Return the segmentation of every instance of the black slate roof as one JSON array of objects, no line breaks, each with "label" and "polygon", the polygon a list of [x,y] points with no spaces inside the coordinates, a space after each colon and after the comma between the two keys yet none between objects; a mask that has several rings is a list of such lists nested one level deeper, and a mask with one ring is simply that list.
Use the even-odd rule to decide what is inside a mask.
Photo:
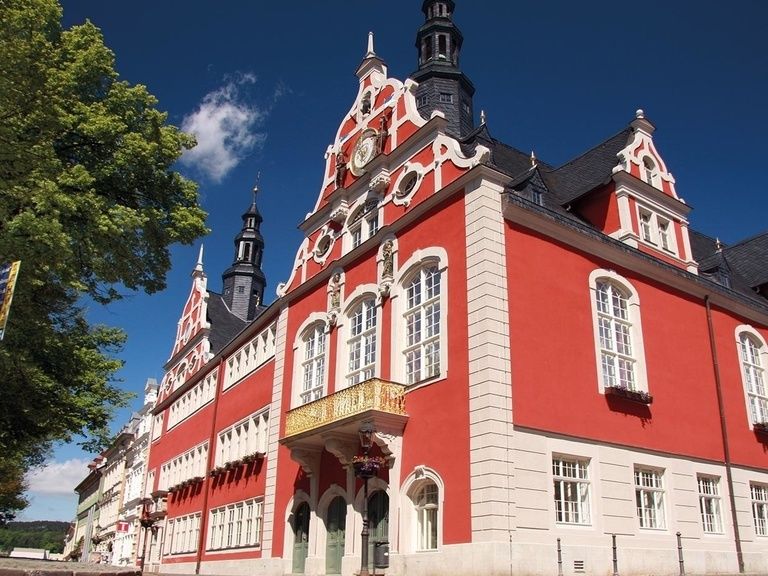
[{"label": "black slate roof", "polygon": [[[632,137],[633,129],[629,126],[575,158],[556,168],[538,159],[533,163],[530,155],[493,138],[484,123],[461,142],[463,153],[471,155],[478,143],[488,147],[492,153],[488,164],[511,177],[508,192],[534,202],[568,219],[594,227],[579,216],[578,211],[570,205],[591,191],[609,182],[619,161],[618,153],[625,148]],[[764,305],[766,300],[757,293],[759,287],[766,293],[768,282],[768,231],[731,246],[726,245],[689,227],[689,234],[693,259],[699,264],[699,274]]]},{"label": "black slate roof", "polygon": [[632,128],[628,127],[620,132],[577,157],[557,168],[543,174],[545,181],[550,189],[554,191],[563,205],[570,203],[598,186],[607,183],[611,178],[613,169],[619,162],[617,155],[627,144],[632,134]]},{"label": "black slate roof", "polygon": [[730,268],[736,272],[745,282],[749,286],[754,289],[764,285],[768,283],[768,232],[764,232],[753,237],[724,248],[724,256]]},{"label": "black slate roof", "polygon": [[211,327],[209,338],[212,353],[215,354],[230,342],[237,334],[243,330],[248,323],[242,320],[231,312],[225,303],[222,295],[209,291],[209,297],[207,305],[207,319]]}]

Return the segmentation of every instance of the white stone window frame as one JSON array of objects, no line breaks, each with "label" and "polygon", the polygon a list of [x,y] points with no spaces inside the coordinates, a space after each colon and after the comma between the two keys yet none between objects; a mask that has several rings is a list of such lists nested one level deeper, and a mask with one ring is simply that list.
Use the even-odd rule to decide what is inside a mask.
[{"label": "white stone window frame", "polygon": [[630,321],[635,373],[635,387],[636,391],[649,392],[643,337],[640,302],[638,292],[628,280],[613,270],[597,269],[590,273],[588,282],[590,303],[592,313],[593,339],[595,350],[597,380],[599,393],[605,394],[605,389],[608,385],[605,380],[602,368],[602,352],[600,344],[599,323],[599,313],[596,300],[597,281],[607,281],[622,289],[627,295],[627,307]]},{"label": "white stone window frame", "polygon": [[[439,473],[434,469],[420,464],[403,482],[400,493],[402,513],[400,517],[401,552],[422,554],[440,551],[443,545],[445,507],[444,501],[445,497],[445,485]],[[436,511],[437,521],[436,540],[434,548],[420,548],[419,544],[420,518],[414,499],[428,482],[434,484],[437,488],[437,502]]]},{"label": "white stone window frame", "polygon": [[396,270],[391,295],[393,328],[391,332],[391,373],[394,381],[406,384],[407,380],[406,357],[405,352],[407,348],[406,337],[405,314],[408,310],[407,295],[407,284],[416,273],[421,273],[422,269],[431,266],[436,266],[440,274],[441,291],[440,296],[440,334],[439,338],[440,348],[440,370],[438,374],[420,380],[410,385],[414,387],[429,384],[446,378],[449,370],[448,343],[449,319],[448,302],[450,301],[448,279],[448,261],[447,252],[441,247],[430,247],[417,250]]},{"label": "white stone window frame", "polygon": [[[347,234],[345,234],[344,249],[345,253],[352,251],[372,237],[382,228],[383,210],[383,203],[379,201],[379,197],[376,195],[366,194],[350,211],[350,215],[346,222],[346,228]],[[356,234],[359,235],[359,241],[355,241]],[[375,221],[375,226],[371,225]]]},{"label": "white stone window frame", "polygon": [[259,549],[261,545],[261,539],[263,535],[264,513],[264,500],[261,496],[223,505],[213,508],[209,512],[208,532],[206,536],[206,552],[215,552],[248,549]]},{"label": "white stone window frame", "polygon": [[[638,237],[640,242],[675,257],[679,257],[675,229],[675,221],[671,216],[660,212],[657,208],[653,208],[641,202],[636,202],[636,212],[638,227]],[[643,215],[647,216],[647,221],[643,220]],[[645,227],[647,224],[647,231]]]},{"label": "white stone window frame", "polygon": [[[763,422],[768,422],[768,409],[763,410],[764,414],[753,413],[752,398],[768,400],[768,344],[762,334],[750,325],[738,325],[735,330],[736,351],[739,363],[742,382],[748,423],[751,431],[761,416]],[[746,370],[746,364],[742,348],[742,338],[749,338],[756,347],[759,355],[759,366],[749,363],[760,372],[764,394],[750,391]]]},{"label": "white stone window frame", "polygon": [[724,534],[723,513],[724,512],[722,496],[720,488],[720,477],[708,474],[702,474],[700,473],[696,475],[697,492],[699,504],[700,520],[703,532],[706,534]]},{"label": "white stone window frame", "polygon": [[[392,195],[392,204],[408,206],[420,187],[427,170],[422,164],[415,162],[406,162],[403,167],[394,183]],[[412,188],[406,192],[401,189],[407,176],[415,171],[416,174],[416,180]]]},{"label": "white stone window frame", "polygon": [[[592,506],[592,489],[591,458],[582,456],[576,456],[558,453],[553,453],[551,458],[550,477],[550,485],[552,489],[552,501],[554,509],[555,524],[559,526],[592,526],[593,519]],[[569,517],[577,512],[578,518],[574,521],[563,519],[558,509],[557,491],[555,487],[559,483],[561,487],[561,494],[565,485],[575,485],[577,489],[576,509],[567,511]],[[562,474],[565,465],[574,465],[576,470],[585,470],[585,476]],[[561,498],[562,503],[567,501]]]},{"label": "white stone window frame", "polygon": [[[633,482],[635,490],[635,506],[640,530],[664,531],[667,527],[666,500],[666,490],[664,474],[665,470],[653,466],[635,465],[633,469]],[[652,519],[645,511],[646,495],[651,497],[651,503],[649,507],[653,512]],[[644,474],[652,476],[655,484],[649,485],[643,484],[642,479]],[[638,495],[643,503],[638,505]],[[642,481],[638,484],[638,475]],[[647,525],[651,521],[656,525]]]},{"label": "white stone window frame", "polygon": [[217,439],[215,465],[221,466],[229,462],[241,459],[245,456],[255,453],[265,454],[267,443],[266,439],[268,427],[269,409],[260,409],[217,433]]},{"label": "white stone window frame", "polygon": [[315,262],[323,266],[330,256],[332,252],[337,238],[337,233],[328,225],[324,225],[317,235],[311,254]]},{"label": "white stone window frame", "polygon": [[293,345],[294,367],[293,373],[292,404],[293,408],[306,404],[302,401],[304,376],[305,352],[305,340],[310,331],[319,327],[324,337],[324,351],[325,357],[322,378],[321,393],[320,397],[327,395],[328,387],[329,357],[329,340],[328,335],[330,327],[327,314],[313,311],[305,320],[297,330]]},{"label": "white stone window frame", "polygon": [[166,551],[165,553],[171,555],[187,555],[195,552],[198,548],[201,515],[199,511],[172,518],[168,520],[168,533]]},{"label": "white stone window frame", "polygon": [[339,336],[337,343],[337,349],[336,374],[338,375],[339,389],[350,387],[348,377],[350,372],[349,361],[352,324],[351,314],[353,310],[367,300],[373,300],[376,317],[376,322],[374,327],[376,343],[375,357],[373,371],[373,377],[378,377],[381,372],[381,360],[382,324],[381,299],[377,297],[379,288],[374,284],[361,284],[356,287],[346,300],[336,326]]},{"label": "white stone window frame", "polygon": [[750,482],[750,495],[754,529],[757,537],[768,537],[768,485],[756,482]]},{"label": "white stone window frame", "polygon": [[663,188],[662,179],[659,167],[659,161],[651,155],[646,153],[638,157],[641,174],[641,179],[649,185],[660,190]]}]

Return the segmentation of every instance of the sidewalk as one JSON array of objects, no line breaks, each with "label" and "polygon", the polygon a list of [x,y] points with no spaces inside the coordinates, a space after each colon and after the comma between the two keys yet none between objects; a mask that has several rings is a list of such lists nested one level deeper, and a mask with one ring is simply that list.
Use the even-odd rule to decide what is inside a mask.
[{"label": "sidewalk", "polygon": [[0,558],[0,576],[134,576],[141,573],[136,567],[121,567],[104,564],[94,564],[88,563],[10,558]]}]

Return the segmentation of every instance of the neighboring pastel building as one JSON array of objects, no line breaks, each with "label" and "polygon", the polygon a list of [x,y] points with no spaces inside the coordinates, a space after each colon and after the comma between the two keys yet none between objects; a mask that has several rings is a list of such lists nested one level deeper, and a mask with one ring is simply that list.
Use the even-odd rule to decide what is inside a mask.
[{"label": "neighboring pastel building", "polygon": [[158,384],[154,378],[149,378],[145,384],[143,406],[138,412],[134,413],[124,430],[131,435],[131,441],[124,454],[125,465],[123,493],[115,525],[111,563],[117,565],[135,565],[141,554],[140,543],[142,538],[140,520],[145,494],[146,467],[152,422],[151,410],[157,398]]},{"label": "neighboring pastel building", "polygon": [[97,526],[99,522],[99,502],[101,495],[101,477],[103,462],[103,456],[97,456],[88,466],[88,472],[85,478],[74,489],[78,496],[78,503],[76,513],[74,532],[71,549],[67,552],[70,558],[86,562],[100,560],[100,556],[95,550],[93,537],[97,535]]},{"label": "neighboring pastel building", "polygon": [[[691,208],[679,197],[674,178],[654,138],[654,126],[641,110],[615,134],[561,166],[552,166],[493,138],[483,118],[476,125],[473,104],[474,86],[458,65],[463,38],[453,20],[453,0],[425,0],[425,22],[417,32],[418,70],[404,82],[390,78],[371,41],[357,72],[359,87],[329,146],[318,199],[300,229],[305,233],[288,280],[278,286],[278,299],[264,308],[263,242],[255,198],[245,215],[221,294],[210,291],[200,255],[157,400],[146,486],[159,505],[151,519],[158,534],[151,568],[170,573],[350,575],[360,570],[362,511],[368,509],[371,553],[389,545],[387,574],[395,576],[613,573],[612,544],[615,536],[619,574],[678,574],[680,544],[688,573],[768,572],[768,395],[765,370],[768,366],[768,234],[727,247],[690,229]],[[362,454],[357,433],[370,424],[375,430],[370,454],[386,463],[368,483],[368,501],[354,469]],[[685,190],[691,200],[708,191]]]}]

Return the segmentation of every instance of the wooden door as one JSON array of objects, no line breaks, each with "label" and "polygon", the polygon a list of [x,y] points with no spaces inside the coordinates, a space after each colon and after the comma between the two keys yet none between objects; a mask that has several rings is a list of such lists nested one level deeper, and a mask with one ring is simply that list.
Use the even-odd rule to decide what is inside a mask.
[{"label": "wooden door", "polygon": [[345,501],[342,497],[336,497],[329,505],[326,522],[327,531],[326,552],[326,574],[340,574],[345,545],[345,528],[347,505]]}]

